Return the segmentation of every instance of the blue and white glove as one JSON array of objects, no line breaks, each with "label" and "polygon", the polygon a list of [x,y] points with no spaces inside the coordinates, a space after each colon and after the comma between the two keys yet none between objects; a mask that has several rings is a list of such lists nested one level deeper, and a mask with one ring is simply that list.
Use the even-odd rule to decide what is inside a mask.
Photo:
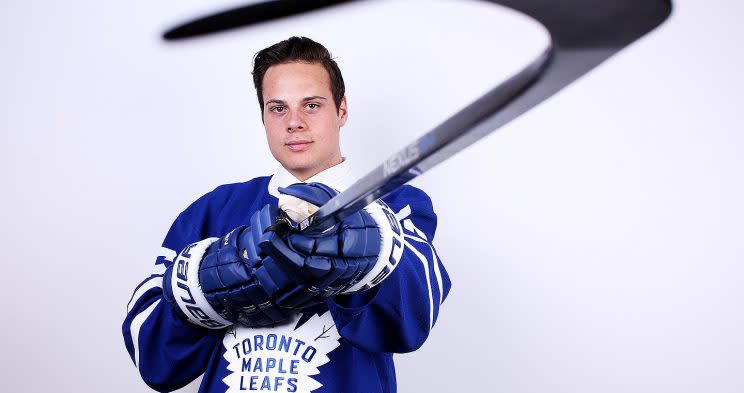
[{"label": "blue and white glove", "polygon": [[[264,230],[274,221],[277,209],[268,205],[252,216],[252,227],[243,226],[236,228],[221,238],[209,238],[188,246],[178,255],[173,265],[166,270],[163,286],[165,298],[190,321],[197,325],[214,329],[226,327],[235,323],[250,327],[274,325],[283,321],[287,318],[289,310],[276,306],[274,299],[275,293],[267,291],[257,277],[257,269],[263,265],[257,253],[257,244]],[[258,275],[264,274],[264,267]],[[266,223],[262,228],[259,223]]]},{"label": "blue and white glove", "polygon": [[[381,259],[389,264],[388,260],[394,261],[384,272],[379,268],[377,284],[395,267],[398,259],[388,258],[390,250],[386,250],[384,258],[379,258],[386,233],[391,231],[389,220],[382,212],[376,221],[366,210],[362,209],[337,223],[331,228],[321,233],[310,230],[300,233],[293,231],[284,234],[280,234],[269,229],[259,240],[260,254],[263,258],[261,267],[257,268],[257,276],[263,287],[275,294],[276,304],[282,307],[293,309],[299,309],[325,301],[330,297],[347,291],[353,287],[368,288],[372,285],[358,285],[362,279],[366,278]],[[279,188],[280,193],[293,197],[314,209],[324,204],[338,193],[324,184],[316,183],[304,184],[300,183],[284,188]],[[392,242],[388,239],[388,249]],[[380,223],[386,231],[380,229]]]},{"label": "blue and white glove", "polygon": [[[367,290],[378,284],[394,270],[402,253],[402,235],[397,220],[384,203],[377,202],[344,219],[322,233],[316,233],[311,230],[304,233],[291,232],[279,234],[275,231],[278,212],[278,206],[267,205],[251,217],[250,227],[242,225],[221,238],[210,238],[191,244],[182,250],[164,275],[163,289],[165,298],[182,315],[194,324],[213,329],[220,329],[236,323],[250,327],[275,325],[287,319],[289,312],[323,302],[333,295]],[[305,207],[318,208],[338,193],[334,189],[319,183],[293,185],[279,190],[284,196],[293,198]]]}]

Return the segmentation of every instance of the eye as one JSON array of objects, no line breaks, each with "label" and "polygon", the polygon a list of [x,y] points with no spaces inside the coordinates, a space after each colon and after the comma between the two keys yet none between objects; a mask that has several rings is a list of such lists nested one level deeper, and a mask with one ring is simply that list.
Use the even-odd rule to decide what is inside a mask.
[{"label": "eye", "polygon": [[269,110],[276,113],[280,113],[284,112],[285,108],[286,107],[278,105],[270,108]]},{"label": "eye", "polygon": [[318,109],[319,107],[320,106],[316,103],[308,103],[307,106],[309,109]]}]

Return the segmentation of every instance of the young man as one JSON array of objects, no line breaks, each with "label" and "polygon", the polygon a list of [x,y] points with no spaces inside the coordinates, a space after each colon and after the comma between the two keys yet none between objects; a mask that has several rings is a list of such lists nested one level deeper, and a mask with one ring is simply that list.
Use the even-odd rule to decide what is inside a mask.
[{"label": "young man", "polygon": [[450,280],[431,243],[437,222],[429,196],[408,185],[327,229],[298,233],[275,224],[278,216],[298,220],[294,213],[308,213],[354,182],[340,148],[338,135],[348,116],[343,77],[325,47],[307,38],[293,37],[258,52],[253,73],[270,151],[281,165],[273,176],[259,177],[244,183],[223,185],[198,199],[178,216],[166,236],[153,273],[134,290],[123,326],[125,345],[146,384],[159,391],[176,390],[203,374],[199,392],[267,391],[282,392],[395,392],[396,386],[392,354],[413,351],[423,344],[439,314],[439,307],[449,292]]}]

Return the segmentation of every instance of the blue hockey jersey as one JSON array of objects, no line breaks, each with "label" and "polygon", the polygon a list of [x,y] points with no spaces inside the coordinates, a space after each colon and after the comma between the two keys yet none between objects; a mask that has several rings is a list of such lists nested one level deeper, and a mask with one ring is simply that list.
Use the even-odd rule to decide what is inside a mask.
[{"label": "blue hockey jersey", "polygon": [[[278,189],[299,181],[281,167],[273,176],[256,178],[244,183],[223,185],[201,197],[178,216],[166,236],[152,274],[137,286],[129,302],[123,328],[125,345],[145,382],[158,391],[177,390],[202,375],[199,393],[252,391],[283,392],[396,392],[396,384],[392,354],[413,351],[423,344],[438,317],[439,307],[450,291],[450,280],[431,243],[435,233],[436,219],[430,199],[424,192],[411,186],[404,186],[385,198],[404,232],[404,249],[396,269],[378,286],[365,292],[344,295],[296,313],[288,322],[274,327],[254,328],[235,326],[220,330],[204,329],[181,319],[162,297],[162,275],[179,251],[188,244],[210,237],[220,237],[239,225],[247,225],[252,214],[268,203],[277,203]],[[348,163],[344,162],[311,178],[306,182],[321,182],[342,191],[353,181]]]}]

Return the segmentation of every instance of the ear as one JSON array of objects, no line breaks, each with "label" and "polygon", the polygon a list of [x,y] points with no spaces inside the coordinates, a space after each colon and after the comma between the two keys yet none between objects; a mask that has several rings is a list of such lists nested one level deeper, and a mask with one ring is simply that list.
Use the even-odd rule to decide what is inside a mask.
[{"label": "ear", "polygon": [[345,95],[344,97],[342,97],[338,112],[339,119],[339,123],[340,127],[344,126],[347,120],[348,116],[348,109],[346,97]]}]

